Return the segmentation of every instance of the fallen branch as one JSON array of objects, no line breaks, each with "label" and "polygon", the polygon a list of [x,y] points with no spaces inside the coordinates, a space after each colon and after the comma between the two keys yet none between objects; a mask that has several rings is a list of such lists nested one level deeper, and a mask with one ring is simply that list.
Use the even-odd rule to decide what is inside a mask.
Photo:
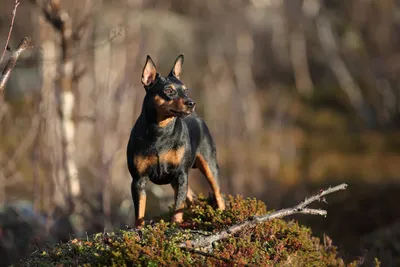
[{"label": "fallen branch", "polygon": [[5,88],[5,86],[10,77],[12,71],[15,66],[18,59],[22,53],[23,52],[30,46],[30,38],[26,37],[22,39],[22,40],[18,46],[13,52],[10,58],[7,63],[6,67],[4,69],[0,78],[0,94],[2,94]]},{"label": "fallen branch", "polygon": [[316,201],[325,201],[324,196],[337,191],[341,190],[345,190],[347,188],[347,184],[340,184],[340,185],[326,189],[327,190],[322,190],[317,194],[306,199],[302,202],[294,207],[280,210],[261,216],[255,216],[251,217],[243,222],[232,226],[227,229],[215,234],[208,236],[201,237],[194,240],[185,241],[179,245],[182,248],[188,248],[186,247],[196,248],[209,247],[212,243],[220,240],[225,239],[246,228],[250,228],[254,227],[260,223],[268,221],[273,219],[286,217],[287,216],[297,214],[306,214],[327,216],[327,210],[305,208],[310,204]]}]

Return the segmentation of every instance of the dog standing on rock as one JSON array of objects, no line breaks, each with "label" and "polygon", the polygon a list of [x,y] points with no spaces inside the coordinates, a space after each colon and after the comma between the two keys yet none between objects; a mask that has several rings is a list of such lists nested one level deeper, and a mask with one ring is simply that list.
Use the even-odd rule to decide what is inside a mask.
[{"label": "dog standing on rock", "polygon": [[148,180],[158,185],[171,184],[175,193],[175,199],[174,214],[171,222],[182,222],[184,202],[186,198],[191,201],[188,191],[188,176],[190,168],[198,168],[206,177],[212,189],[218,208],[224,211],[225,203],[220,191],[219,176],[219,169],[216,157],[216,148],[208,128],[202,119],[195,114],[195,102],[187,96],[188,89],[180,79],[184,58],[181,53],[177,58],[168,76],[164,77],[157,73],[156,67],[150,56],[147,56],[145,65],[142,74],[142,82],[146,91],[141,113],[132,130],[127,148],[127,161],[129,171],[132,177],[131,190],[135,211],[135,228],[143,228],[146,203],[146,197],[145,186]]}]

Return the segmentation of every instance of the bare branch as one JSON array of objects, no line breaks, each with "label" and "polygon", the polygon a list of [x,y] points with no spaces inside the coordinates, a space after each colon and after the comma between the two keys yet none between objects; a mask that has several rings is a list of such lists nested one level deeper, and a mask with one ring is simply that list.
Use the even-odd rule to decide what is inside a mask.
[{"label": "bare branch", "polygon": [[0,94],[2,94],[5,88],[5,86],[10,76],[12,71],[15,66],[18,59],[22,53],[23,52],[29,47],[30,43],[30,38],[26,37],[22,39],[22,40],[15,51],[13,51],[12,55],[2,73],[2,75],[0,78]]},{"label": "bare branch", "polygon": [[310,204],[316,201],[320,201],[324,200],[323,196],[330,194],[337,191],[346,189],[348,184],[341,184],[334,187],[331,187],[325,190],[321,190],[319,193],[308,198],[294,207],[280,210],[261,216],[255,216],[251,217],[243,222],[232,226],[227,229],[213,235],[201,237],[195,240],[190,240],[180,244],[181,249],[182,248],[190,247],[194,248],[209,247],[213,242],[221,240],[227,238],[240,231],[246,228],[251,228],[256,226],[257,224],[278,218],[282,218],[291,215],[298,214],[302,214],[321,215],[326,217],[327,213],[325,210],[305,208]]},{"label": "bare branch", "polygon": [[12,17],[9,31],[8,35],[2,55],[0,59],[0,62],[2,62],[6,51],[8,47],[8,45],[11,35],[13,27],[16,14],[17,10],[18,7],[20,3],[19,0],[15,0],[15,4],[14,8],[12,12]]},{"label": "bare branch", "polygon": [[318,194],[306,199],[301,203],[299,205],[295,206],[300,209],[304,209],[307,206],[313,202],[323,200],[323,196],[327,195],[340,190],[344,190],[347,188],[347,184],[340,184],[340,185],[333,187],[331,187],[325,190],[321,190]]}]

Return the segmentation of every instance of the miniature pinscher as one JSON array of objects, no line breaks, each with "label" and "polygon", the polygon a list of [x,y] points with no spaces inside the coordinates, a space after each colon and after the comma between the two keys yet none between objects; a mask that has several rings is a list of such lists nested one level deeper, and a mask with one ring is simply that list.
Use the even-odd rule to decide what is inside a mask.
[{"label": "miniature pinscher", "polygon": [[164,77],[157,73],[156,67],[151,57],[147,56],[142,73],[142,82],[146,91],[141,113],[132,129],[127,149],[127,162],[129,171],[132,177],[131,190],[135,211],[135,228],[141,228],[144,224],[146,197],[145,186],[148,180],[158,185],[171,184],[175,194],[174,214],[172,218],[172,222],[182,223],[184,200],[193,201],[188,194],[188,176],[190,168],[198,168],[206,177],[212,189],[217,206],[221,210],[225,210],[225,203],[220,191],[219,176],[219,168],[216,158],[216,147],[209,130],[204,121],[195,114],[195,102],[187,96],[188,89],[180,79],[184,58],[182,54],[177,57],[168,76]]}]

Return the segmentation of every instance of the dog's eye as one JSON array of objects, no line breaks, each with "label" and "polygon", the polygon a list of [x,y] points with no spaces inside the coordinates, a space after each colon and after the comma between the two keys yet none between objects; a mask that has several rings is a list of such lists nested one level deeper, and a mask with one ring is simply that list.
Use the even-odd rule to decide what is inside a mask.
[{"label": "dog's eye", "polygon": [[173,93],[176,91],[171,88],[168,88],[164,90],[164,94],[165,93],[169,95],[173,94]]}]

